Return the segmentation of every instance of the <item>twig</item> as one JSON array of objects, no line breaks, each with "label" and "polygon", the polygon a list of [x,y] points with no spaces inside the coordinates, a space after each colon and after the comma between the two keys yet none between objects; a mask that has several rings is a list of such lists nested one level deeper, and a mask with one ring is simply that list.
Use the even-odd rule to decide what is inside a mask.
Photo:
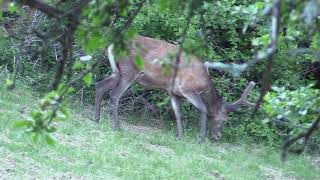
[{"label": "twig", "polygon": [[260,96],[256,104],[256,106],[253,112],[252,116],[255,116],[262,102],[264,97],[266,94],[270,89],[272,83],[271,76],[272,71],[273,57],[277,51],[277,47],[280,23],[280,16],[281,4],[280,0],[276,0],[272,11],[273,16],[272,17],[272,25],[271,42],[267,56],[267,67],[264,73],[263,77],[263,81],[262,83]]},{"label": "twig", "polygon": [[130,27],[128,26],[130,26],[137,15],[141,10],[143,6],[146,1],[147,0],[142,0],[141,2],[137,3],[138,8],[134,11],[132,12],[131,17],[130,15],[128,19],[125,23],[123,29],[121,32],[121,33],[127,29]]},{"label": "twig", "polygon": [[65,35],[63,43],[62,41],[61,43],[63,48],[62,53],[62,57],[57,63],[57,68],[56,73],[55,75],[53,85],[52,83],[53,90],[55,90],[57,89],[59,84],[60,84],[61,80],[63,77],[64,71],[64,67],[68,58],[69,50],[68,42],[70,37],[66,36]]}]

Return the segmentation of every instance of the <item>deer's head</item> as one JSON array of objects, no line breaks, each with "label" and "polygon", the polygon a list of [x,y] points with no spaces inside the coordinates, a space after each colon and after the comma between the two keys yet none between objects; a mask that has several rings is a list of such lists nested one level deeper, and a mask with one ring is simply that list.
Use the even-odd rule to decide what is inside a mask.
[{"label": "deer's head", "polygon": [[211,116],[210,115],[208,120],[209,124],[209,130],[210,138],[213,142],[217,140],[221,137],[224,130],[224,125],[227,120],[229,113],[232,112],[236,111],[238,109],[243,105],[249,106],[251,107],[256,105],[253,103],[248,102],[246,99],[249,93],[251,92],[255,85],[255,83],[251,81],[246,88],[240,98],[236,101],[232,103],[223,103],[221,108],[217,109],[215,109],[215,113]]}]

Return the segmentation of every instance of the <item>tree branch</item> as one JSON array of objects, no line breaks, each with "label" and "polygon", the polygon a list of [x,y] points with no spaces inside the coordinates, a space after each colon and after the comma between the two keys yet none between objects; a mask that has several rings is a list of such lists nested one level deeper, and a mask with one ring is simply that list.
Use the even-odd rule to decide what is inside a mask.
[{"label": "tree branch", "polygon": [[178,73],[179,67],[181,61],[181,57],[183,50],[183,46],[185,39],[185,37],[189,28],[191,21],[191,20],[193,13],[193,7],[192,5],[193,1],[192,1],[188,10],[188,13],[186,19],[186,23],[180,38],[178,50],[176,57],[176,59],[173,74],[171,89],[169,92],[173,93],[174,89],[174,87],[176,79]]},{"label": "tree branch", "polygon": [[262,51],[256,54],[249,62],[241,64],[215,62],[213,62],[206,61],[205,64],[208,68],[219,70],[223,70],[223,71],[231,73],[234,76],[239,76],[250,67],[256,64],[265,60],[271,61],[270,60],[277,50],[277,44],[279,31],[280,19],[280,4],[281,6],[280,0],[275,0],[275,1],[272,6],[268,7],[268,11],[272,12],[272,27],[271,38],[271,42],[268,48],[264,51]]},{"label": "tree branch", "polygon": [[[292,138],[288,140],[283,144],[282,151],[282,160],[286,160],[287,158],[288,152],[290,153],[301,154],[304,150],[311,136],[314,132],[320,128],[320,117],[319,117],[306,132],[303,132]],[[303,143],[302,147],[294,149],[289,149],[292,145],[302,138],[304,143]]]},{"label": "tree branch", "polygon": [[272,72],[273,58],[277,50],[278,37],[279,33],[280,25],[280,18],[281,4],[280,0],[276,0],[274,4],[274,6],[272,10],[272,27],[271,38],[271,42],[267,56],[267,66],[263,76],[263,81],[262,83],[260,96],[256,104],[256,106],[253,112],[252,116],[255,116],[262,102],[264,97],[266,94],[270,89],[272,82],[272,78],[271,74]]}]

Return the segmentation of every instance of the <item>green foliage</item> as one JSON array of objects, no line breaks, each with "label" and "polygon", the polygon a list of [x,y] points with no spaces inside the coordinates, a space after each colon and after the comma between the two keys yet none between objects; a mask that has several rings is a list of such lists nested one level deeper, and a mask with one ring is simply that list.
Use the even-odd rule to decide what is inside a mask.
[{"label": "green foliage", "polygon": [[269,115],[271,119],[273,118],[280,119],[284,118],[289,120],[293,125],[299,125],[302,127],[308,127],[319,117],[320,113],[320,91],[316,89],[312,89],[311,87],[302,87],[296,90],[291,91],[287,90],[283,87],[281,88],[275,87],[272,89],[276,92],[268,93],[265,99],[266,103],[264,105],[265,110]]},{"label": "green foliage", "polygon": [[[310,85],[309,87],[301,87],[296,90],[290,90],[283,88],[275,87],[273,88],[274,92],[269,92],[265,98],[264,109],[268,113],[269,117],[264,120],[265,123],[270,122],[268,123],[279,124],[278,126],[284,135],[295,135],[304,131],[308,128],[310,128],[312,123],[318,119],[320,115],[320,91],[316,89],[312,89]],[[319,144],[320,138],[319,133],[312,138],[309,143],[309,150],[315,153],[319,153]]]},{"label": "green foliage", "polygon": [[14,82],[12,80],[8,79],[6,79],[5,84],[5,85],[8,89],[12,89],[10,87],[14,86]]},{"label": "green foliage", "polygon": [[87,75],[83,77],[84,84],[85,83],[88,87],[88,85],[92,84],[93,73],[92,75],[92,73],[88,73]]},{"label": "green foliage", "polygon": [[243,140],[254,143],[255,142],[259,142],[267,144],[270,146],[278,146],[279,144],[279,138],[281,134],[276,129],[262,121],[261,118],[262,115],[259,115],[258,118],[253,118],[255,119],[250,118],[250,114],[240,114],[242,115],[236,114],[238,115],[233,115],[231,119],[227,122],[225,129],[225,132],[223,138],[224,141],[231,142],[243,141]]},{"label": "green foliage", "polygon": [[134,63],[135,63],[135,65],[139,68],[137,69],[143,70],[144,68],[144,62],[143,57],[139,56],[136,56]]},{"label": "green foliage", "polygon": [[12,69],[13,71],[13,65],[12,61],[14,54],[16,51],[16,49],[13,43],[14,43],[14,41],[10,40],[7,36],[4,31],[0,30],[0,62],[0,66],[7,65],[11,71]]},{"label": "green foliage", "polygon": [[55,145],[55,140],[51,133],[54,133],[57,129],[52,123],[66,120],[70,114],[69,110],[66,104],[59,102],[61,101],[61,97],[65,91],[65,87],[61,85],[57,91],[51,91],[47,96],[40,100],[40,110],[35,110],[30,113],[30,119],[20,120],[15,122],[13,126],[16,128],[25,128],[27,133],[31,133],[31,138],[33,143],[38,143],[42,137],[48,145]]}]

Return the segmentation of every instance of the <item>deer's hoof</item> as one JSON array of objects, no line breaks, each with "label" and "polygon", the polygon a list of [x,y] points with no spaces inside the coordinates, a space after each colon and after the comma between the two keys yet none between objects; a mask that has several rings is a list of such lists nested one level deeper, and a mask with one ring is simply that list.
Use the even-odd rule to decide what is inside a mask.
[{"label": "deer's hoof", "polygon": [[221,133],[216,134],[218,135],[214,135],[210,137],[210,141],[214,143],[215,142],[219,141],[222,135]]},{"label": "deer's hoof", "polygon": [[100,119],[99,118],[95,118],[93,121],[97,123],[101,122],[100,121]]}]

